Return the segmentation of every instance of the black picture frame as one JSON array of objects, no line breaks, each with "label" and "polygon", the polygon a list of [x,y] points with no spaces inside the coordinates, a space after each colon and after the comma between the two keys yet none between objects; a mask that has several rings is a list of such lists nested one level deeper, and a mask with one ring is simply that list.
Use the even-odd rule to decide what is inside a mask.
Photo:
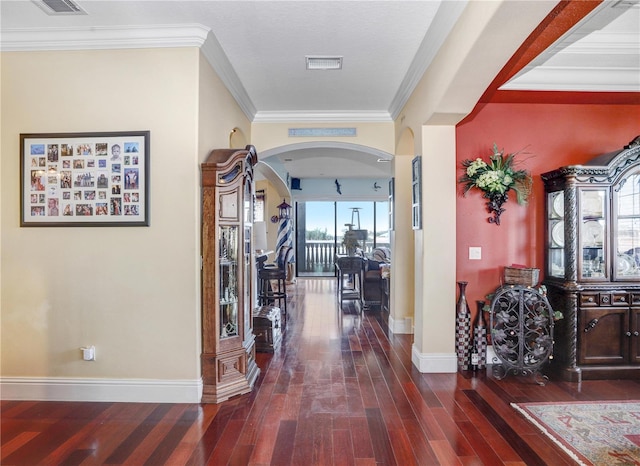
[{"label": "black picture frame", "polygon": [[412,161],[412,227],[415,231],[422,228],[421,201],[421,156],[415,156]]},{"label": "black picture frame", "polygon": [[389,226],[390,230],[395,231],[395,217],[394,213],[395,205],[394,207],[395,185],[395,179],[396,178],[392,177],[389,182],[388,208],[389,220]]},{"label": "black picture frame", "polygon": [[20,133],[20,227],[135,226],[150,226],[149,197],[149,181],[150,131],[127,131],[123,132],[46,133]]}]

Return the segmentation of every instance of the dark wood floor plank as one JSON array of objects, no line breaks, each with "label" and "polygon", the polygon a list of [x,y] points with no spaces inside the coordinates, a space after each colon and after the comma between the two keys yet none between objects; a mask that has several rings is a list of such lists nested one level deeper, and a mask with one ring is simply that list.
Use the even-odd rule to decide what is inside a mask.
[{"label": "dark wood floor plank", "polygon": [[177,421],[172,425],[170,430],[163,438],[145,463],[145,466],[152,466],[163,463],[173,452],[195,420],[199,417],[199,413],[197,407],[190,407],[189,409],[185,410]]},{"label": "dark wood floor plank", "polygon": [[251,462],[258,464],[268,464],[270,463],[279,428],[281,421],[281,417],[286,396],[281,394],[274,394],[269,401],[269,408],[266,412],[262,420],[261,425],[257,432],[257,436],[254,449],[251,458]]},{"label": "dark wood floor plank", "polygon": [[235,406],[229,403],[222,404],[215,417],[207,427],[206,425],[206,430],[197,443],[187,463],[190,466],[197,466],[206,463],[217,445],[232,417]]},{"label": "dark wood floor plank", "polygon": [[438,463],[437,457],[433,451],[422,428],[417,419],[403,419],[404,430],[406,431],[413,453],[419,465],[434,465]]},{"label": "dark wood floor plank", "polygon": [[190,405],[184,404],[179,405],[172,405],[163,418],[159,420],[156,424],[141,441],[130,455],[124,462],[123,465],[128,466],[139,466],[145,464],[154,453],[156,449],[161,448],[161,443],[170,432],[172,428],[185,411]]},{"label": "dark wood floor plank", "polygon": [[107,463],[112,464],[123,464],[147,435],[155,428],[160,421],[171,409],[171,405],[167,404],[163,404],[157,406],[130,434],[107,459]]},{"label": "dark wood floor plank", "polygon": [[394,456],[388,431],[387,431],[382,414],[379,409],[366,408],[366,414],[367,422],[372,441],[375,458],[379,463],[392,466],[397,464]]},{"label": "dark wood floor plank", "polygon": [[18,417],[23,420],[29,411],[33,415],[51,418],[59,416],[59,419],[30,440],[20,448],[16,450],[3,459],[3,464],[16,465],[32,465],[43,464],[48,456],[61,447],[68,439],[73,437],[89,425],[105,410],[111,405],[107,403],[77,403],[77,410],[74,410],[75,403],[63,402],[61,403],[38,403],[28,410],[21,413]]},{"label": "dark wood floor plank", "polygon": [[[484,415],[499,431],[503,437],[510,443],[521,458],[529,465],[544,465],[549,464],[538,455],[535,448],[532,448],[502,417],[498,415],[492,407],[473,390],[467,390],[465,393],[479,410],[480,409]],[[558,462],[550,464],[562,464]]]},{"label": "dark wood floor plank", "polygon": [[356,460],[363,459],[375,458],[373,449],[372,440],[369,430],[367,418],[363,416],[364,417],[350,417],[350,430],[354,453],[354,457]]},{"label": "dark wood floor plank", "polygon": [[450,443],[446,440],[433,440],[429,442],[431,447],[435,454],[438,459],[439,464],[443,465],[452,466],[460,466],[463,464]]},{"label": "dark wood floor plank", "polygon": [[293,420],[282,420],[279,425],[276,439],[270,464],[276,466],[285,466],[291,463],[297,425],[297,421]]},{"label": "dark wood floor plank", "polygon": [[[0,465],[2,462],[5,458],[16,450],[23,447],[27,443],[35,437],[41,433],[38,431],[23,431],[19,432],[8,441],[2,444],[2,446],[0,449]],[[4,430],[1,435],[4,437]]]},{"label": "dark wood floor plank", "polygon": [[355,464],[355,459],[353,449],[353,445],[351,437],[351,433],[349,429],[332,429],[332,436],[333,454],[332,452],[333,464],[337,465],[354,466]]},{"label": "dark wood floor plank", "polygon": [[437,408],[433,410],[434,416],[440,427],[443,431],[446,438],[456,455],[460,457],[473,456],[473,449],[458,427],[454,420],[444,408]]},{"label": "dark wood floor plank", "polygon": [[303,385],[291,385],[288,390],[286,394],[283,410],[281,416],[281,420],[297,420],[300,412],[300,408],[302,401]]},{"label": "dark wood floor plank", "polygon": [[[228,464],[233,456],[235,450],[238,445],[238,440],[241,432],[244,426],[244,422],[241,420],[231,418],[227,424],[216,446],[211,453],[206,463],[204,462],[199,464],[212,464],[216,465],[223,464]],[[253,445],[249,449],[253,450]]]},{"label": "dark wood floor plank", "polygon": [[[197,447],[202,447],[200,442],[207,429],[220,409],[220,405],[209,404],[198,406],[200,414],[194,421],[167,460],[167,464],[187,465],[192,457],[196,456],[201,465],[206,462],[203,456],[198,457],[198,454],[204,452]],[[237,421],[243,425],[245,421]]]},{"label": "dark wood floor plank", "polygon": [[387,323],[389,315],[373,309],[361,310],[351,301],[340,311],[336,308],[335,280],[300,279],[287,290],[290,297],[288,324],[280,347],[273,353],[259,353],[256,359],[261,371],[252,392],[218,404],[99,403],[76,402],[0,401],[1,442],[0,463],[15,466],[93,465],[98,464],[193,466],[228,464],[233,466],[340,465],[492,465],[518,466],[544,464],[566,466],[573,464],[566,454],[509,405],[513,402],[615,400],[640,399],[640,380],[584,381],[580,384],[552,381],[545,386],[536,385],[530,378],[510,375],[499,381],[490,370],[449,374],[421,374],[412,363],[413,336],[390,334]]}]

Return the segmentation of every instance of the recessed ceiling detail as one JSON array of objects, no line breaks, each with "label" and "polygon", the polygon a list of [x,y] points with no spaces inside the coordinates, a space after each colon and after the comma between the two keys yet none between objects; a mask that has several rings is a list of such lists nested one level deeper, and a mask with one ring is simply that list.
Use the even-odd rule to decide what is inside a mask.
[{"label": "recessed ceiling detail", "polygon": [[639,0],[615,2],[604,2],[590,14],[585,17],[575,28],[571,29],[499,89],[504,90],[612,92],[640,92],[640,37],[638,33],[640,22],[640,15],[638,11],[640,4]]},{"label": "recessed ceiling detail", "polygon": [[342,70],[342,58],[344,57],[339,56],[335,57],[325,56],[306,56],[306,70]]}]

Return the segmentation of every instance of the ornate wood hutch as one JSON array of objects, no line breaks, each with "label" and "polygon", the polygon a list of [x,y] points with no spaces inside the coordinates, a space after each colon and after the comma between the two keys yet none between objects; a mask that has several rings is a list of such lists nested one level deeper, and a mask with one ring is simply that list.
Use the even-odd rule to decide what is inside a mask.
[{"label": "ornate wood hutch", "polygon": [[219,403],[233,396],[251,391],[259,373],[255,360],[255,339],[252,329],[252,309],[255,302],[254,276],[255,270],[253,257],[252,234],[254,190],[253,167],[258,161],[254,146],[247,146],[245,150],[227,149],[213,150],[201,167],[202,189],[202,351],[201,358],[203,382],[203,402]]},{"label": "ornate wood hutch", "polygon": [[564,318],[556,322],[553,368],[566,380],[574,381],[599,378],[640,378],[640,136],[620,150],[599,156],[583,165],[566,166],[542,175],[546,193],[546,277],[544,281],[552,307],[564,313]]}]

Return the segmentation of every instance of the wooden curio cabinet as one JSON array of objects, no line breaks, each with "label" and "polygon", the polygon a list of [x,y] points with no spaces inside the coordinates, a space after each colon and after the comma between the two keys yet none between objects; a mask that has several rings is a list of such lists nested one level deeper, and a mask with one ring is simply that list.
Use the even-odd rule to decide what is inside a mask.
[{"label": "wooden curio cabinet", "polygon": [[253,168],[258,159],[254,146],[247,146],[246,150],[226,149],[213,150],[202,165],[202,349],[203,402],[219,403],[233,396],[250,392],[259,373],[255,360],[255,339],[252,329],[252,306],[255,301],[252,232],[254,191]]},{"label": "wooden curio cabinet", "polygon": [[620,150],[599,156],[584,165],[567,166],[542,174],[546,195],[546,277],[544,281],[552,307],[564,314],[564,318],[556,322],[553,368],[566,380],[575,381],[600,378],[640,378],[640,136]]}]

